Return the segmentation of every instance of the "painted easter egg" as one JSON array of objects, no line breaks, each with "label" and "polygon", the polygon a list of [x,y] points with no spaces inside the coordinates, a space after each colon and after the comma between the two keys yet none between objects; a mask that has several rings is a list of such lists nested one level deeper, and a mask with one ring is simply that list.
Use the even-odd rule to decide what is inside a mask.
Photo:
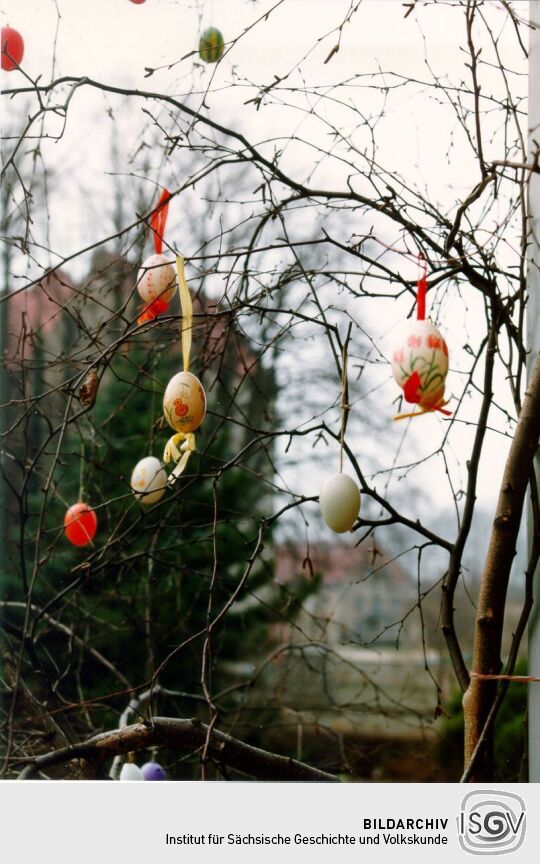
[{"label": "painted easter egg", "polygon": [[140,781],[144,780],[143,774],[140,768],[136,764],[127,762],[122,766],[119,778],[121,782],[122,781]]},{"label": "painted easter egg", "polygon": [[437,405],[443,400],[446,375],[448,371],[448,348],[441,333],[430,320],[407,320],[402,326],[396,336],[391,356],[391,366],[394,379],[403,390],[407,402],[419,404],[422,408],[429,408]]},{"label": "painted easter egg", "polygon": [[174,267],[163,254],[156,253],[147,258],[143,263],[139,271],[137,279],[137,289],[144,302],[149,304],[158,299],[163,302],[168,303],[176,291],[176,272]]},{"label": "painted easter egg", "polygon": [[159,763],[151,761],[143,765],[141,770],[145,781],[159,781],[167,779],[166,773],[162,766]]},{"label": "painted easter egg", "polygon": [[350,476],[343,473],[337,473],[327,478],[320,489],[319,502],[321,513],[326,524],[337,533],[341,533],[351,530],[359,514],[361,501],[360,491],[356,483]]},{"label": "painted easter egg", "polygon": [[214,27],[209,27],[201,35],[199,43],[199,54],[202,60],[208,63],[215,63],[221,58],[224,52],[224,40],[220,31]]},{"label": "painted easter egg", "polygon": [[6,71],[11,71],[17,68],[22,61],[24,53],[24,42],[20,33],[9,26],[1,28],[1,68]]},{"label": "painted easter egg", "polygon": [[97,530],[97,517],[93,509],[88,505],[82,502],[78,502],[70,507],[67,511],[64,518],[64,529],[67,539],[74,545],[80,547],[87,545],[91,542],[95,535]]},{"label": "painted easter egg", "polygon": [[204,419],[206,411],[206,396],[203,388],[198,378],[189,372],[183,371],[173,376],[166,388],[163,401],[163,410],[165,418],[171,427],[178,432],[189,433],[197,429]]},{"label": "painted easter egg", "polygon": [[131,487],[136,497],[141,504],[146,505],[151,505],[158,502],[164,495],[167,484],[167,473],[157,458],[152,456],[148,456],[139,461],[134,468],[131,477]]}]

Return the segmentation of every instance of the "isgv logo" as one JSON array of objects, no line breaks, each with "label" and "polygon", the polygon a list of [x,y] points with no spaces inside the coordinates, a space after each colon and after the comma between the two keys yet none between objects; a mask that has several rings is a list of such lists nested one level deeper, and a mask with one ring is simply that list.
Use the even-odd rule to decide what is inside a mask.
[{"label": "isgv logo", "polygon": [[462,801],[460,813],[457,819],[459,841],[462,848],[472,854],[502,854],[514,851],[520,847],[524,840],[526,827],[526,809],[524,801],[514,793],[489,790],[477,790],[467,794]]}]

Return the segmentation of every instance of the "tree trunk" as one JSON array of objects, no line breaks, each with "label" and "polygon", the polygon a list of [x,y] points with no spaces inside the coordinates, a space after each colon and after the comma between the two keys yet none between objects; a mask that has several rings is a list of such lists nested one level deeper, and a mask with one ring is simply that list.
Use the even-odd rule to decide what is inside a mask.
[{"label": "tree trunk", "polygon": [[464,760],[466,769],[480,741],[481,747],[475,757],[475,763],[469,779],[473,781],[493,780],[493,726],[483,731],[497,691],[497,682],[479,676],[499,674],[501,669],[501,646],[507,588],[521,520],[527,486],[540,435],[540,354],[535,362],[506,464],[481,583],[476,617],[472,672],[470,684],[463,698],[465,733],[465,749]]}]

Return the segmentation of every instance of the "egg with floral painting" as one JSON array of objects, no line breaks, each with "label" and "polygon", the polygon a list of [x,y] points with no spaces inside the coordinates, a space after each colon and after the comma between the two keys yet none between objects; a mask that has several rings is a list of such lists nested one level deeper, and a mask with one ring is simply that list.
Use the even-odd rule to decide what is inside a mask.
[{"label": "egg with floral painting", "polygon": [[396,335],[391,356],[391,366],[394,379],[402,389],[407,402],[418,404],[423,408],[432,408],[442,403],[444,397],[445,381],[448,370],[448,349],[443,336],[430,320],[408,320],[402,326]]},{"label": "egg with floral painting", "polygon": [[158,299],[167,304],[176,292],[176,271],[174,267],[167,259],[165,255],[156,253],[146,258],[139,271],[137,281],[137,290],[145,303],[151,303]]},{"label": "egg with floral painting", "polygon": [[163,497],[167,484],[168,477],[166,472],[157,458],[152,456],[148,456],[139,461],[134,468],[131,477],[131,487],[136,497],[141,504],[148,506],[156,503]]},{"label": "egg with floral painting", "polygon": [[170,380],[165,392],[163,402],[163,410],[165,418],[170,426],[178,432],[188,433],[194,431],[201,425],[206,413],[206,396],[203,388],[198,378],[189,372],[183,371],[178,373]]}]

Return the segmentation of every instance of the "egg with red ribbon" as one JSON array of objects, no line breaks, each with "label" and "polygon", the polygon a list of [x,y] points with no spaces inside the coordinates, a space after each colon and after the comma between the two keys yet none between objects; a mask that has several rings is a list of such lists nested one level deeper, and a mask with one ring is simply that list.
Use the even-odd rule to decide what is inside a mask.
[{"label": "egg with red ribbon", "polygon": [[137,281],[137,291],[145,303],[149,304],[159,301],[166,306],[176,291],[176,271],[173,265],[167,260],[166,256],[160,253],[156,253],[145,259],[139,271]]},{"label": "egg with red ribbon", "polygon": [[435,325],[429,320],[410,319],[403,324],[396,335],[391,355],[392,374],[397,384],[402,388],[405,400],[410,403],[417,404],[425,410],[434,410],[444,404],[445,379],[448,372],[449,355],[445,339]]}]

